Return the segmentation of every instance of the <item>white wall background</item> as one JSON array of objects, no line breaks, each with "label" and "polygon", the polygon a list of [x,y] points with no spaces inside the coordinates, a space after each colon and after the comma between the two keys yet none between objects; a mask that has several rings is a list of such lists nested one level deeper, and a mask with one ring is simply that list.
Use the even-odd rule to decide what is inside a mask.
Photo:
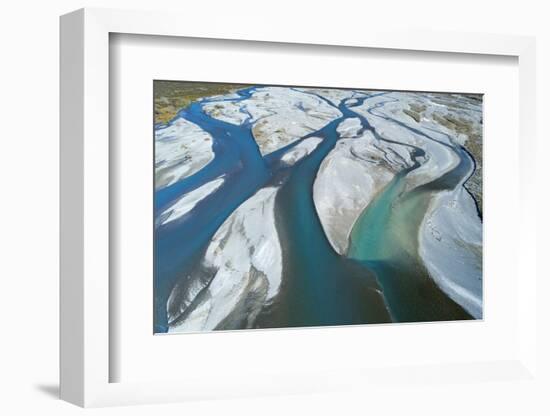
[{"label": "white wall background", "polygon": [[[549,13],[544,7],[546,2],[526,0],[512,2],[468,0],[450,2],[421,0],[311,2],[310,8],[305,2],[276,0],[269,2],[239,0],[190,2],[171,0],[96,0],[80,1],[58,0],[21,0],[3,2],[0,12],[0,108],[1,122],[0,173],[2,193],[0,208],[0,314],[1,320],[0,363],[0,413],[7,415],[28,414],[73,415],[83,410],[57,400],[58,332],[58,16],[81,7],[103,7],[176,10],[187,12],[189,19],[204,18],[207,25],[209,13],[220,13],[242,27],[249,18],[274,19],[281,22],[281,29],[290,24],[321,24],[330,30],[332,20],[347,21],[355,25],[367,25],[373,21],[440,30],[536,35],[538,43],[538,108],[539,164],[543,163],[548,147],[549,130],[545,122],[550,113],[550,106],[543,96],[550,93],[550,32],[548,28]],[[388,387],[387,394],[372,397],[367,390],[362,396],[339,393],[328,395],[254,399],[93,410],[97,415],[138,415],[151,413],[216,415],[249,414],[403,414],[523,414],[527,415],[548,414],[550,406],[546,398],[550,385],[535,389],[528,383],[519,386],[501,383],[472,386],[462,384],[401,389]],[[549,327],[549,307],[539,301],[540,315],[541,367],[548,376]],[[548,231],[548,221],[539,219],[540,274],[550,276],[548,267],[541,262],[549,246],[542,230]],[[540,213],[548,211],[548,174],[539,169]],[[546,300],[550,285],[544,281],[538,288],[541,301]]]}]

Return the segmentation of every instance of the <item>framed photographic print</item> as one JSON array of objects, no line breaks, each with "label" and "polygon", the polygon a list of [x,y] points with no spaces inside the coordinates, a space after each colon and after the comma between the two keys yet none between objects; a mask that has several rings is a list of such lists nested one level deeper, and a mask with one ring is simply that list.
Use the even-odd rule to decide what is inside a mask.
[{"label": "framed photographic print", "polygon": [[207,27],[174,14],[85,9],[61,17],[61,397],[82,407],[354,389],[377,389],[384,385],[458,381],[469,383],[532,380],[536,365],[534,219],[527,214],[534,204],[531,182],[534,104],[534,42],[531,38],[497,35],[407,32],[370,27],[360,33],[349,27],[329,34],[319,28],[306,32],[293,27],[283,33],[274,25],[253,26],[245,37],[226,22]]}]

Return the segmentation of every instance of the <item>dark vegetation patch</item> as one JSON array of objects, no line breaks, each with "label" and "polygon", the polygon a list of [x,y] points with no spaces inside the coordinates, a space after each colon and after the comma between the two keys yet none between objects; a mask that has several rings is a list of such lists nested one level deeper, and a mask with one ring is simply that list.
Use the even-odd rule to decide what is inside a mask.
[{"label": "dark vegetation patch", "polygon": [[168,122],[182,109],[187,107],[190,103],[200,98],[231,93],[239,89],[248,86],[241,84],[217,83],[191,82],[180,81],[154,81],[154,106],[155,124]]},{"label": "dark vegetation patch", "polygon": [[422,113],[426,110],[426,106],[421,104],[411,103],[409,105],[409,109],[403,109],[403,112],[414,120],[418,123],[419,123],[422,117]]}]

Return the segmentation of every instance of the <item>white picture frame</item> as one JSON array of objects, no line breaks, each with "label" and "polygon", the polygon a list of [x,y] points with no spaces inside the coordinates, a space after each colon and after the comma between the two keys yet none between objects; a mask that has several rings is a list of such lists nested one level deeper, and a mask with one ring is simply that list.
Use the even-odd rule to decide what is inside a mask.
[{"label": "white picture frame", "polygon": [[522,271],[522,281],[517,293],[518,339],[517,353],[505,360],[464,363],[442,363],[438,366],[417,364],[412,380],[432,380],[435,374],[466,381],[479,382],[478,374],[483,373],[482,378],[523,380],[536,377],[536,242],[535,193],[533,181],[535,169],[533,154],[535,146],[535,42],[533,38],[503,35],[384,30],[365,28],[359,33],[351,27],[349,31],[328,32],[321,28],[304,31],[297,27],[288,27],[282,32],[277,25],[266,23],[251,27],[243,36],[230,21],[206,27],[198,20],[186,19],[173,13],[126,11],[102,9],[82,9],[61,17],[61,303],[60,320],[61,398],[82,407],[179,401],[201,398],[250,396],[264,394],[319,392],[342,388],[341,379],[351,380],[358,386],[407,377],[412,371],[387,368],[370,369],[368,373],[337,368],[323,380],[314,372],[298,375],[284,369],[276,376],[247,383],[233,383],[222,373],[218,384],[205,380],[130,382],[111,382],[110,366],[115,357],[110,348],[110,315],[111,301],[109,245],[110,231],[110,189],[109,124],[109,36],[116,33],[155,36],[218,39],[286,44],[317,45],[462,54],[503,55],[517,58],[519,63],[519,111],[520,221],[518,241],[514,242],[518,256],[518,266]]}]

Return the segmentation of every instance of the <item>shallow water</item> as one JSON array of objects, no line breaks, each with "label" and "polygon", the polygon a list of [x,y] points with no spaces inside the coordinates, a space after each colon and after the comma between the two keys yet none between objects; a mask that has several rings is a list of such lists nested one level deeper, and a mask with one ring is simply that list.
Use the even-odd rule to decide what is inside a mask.
[{"label": "shallow water", "polygon": [[404,175],[398,175],[373,203],[371,203],[355,224],[351,234],[348,256],[359,261],[374,272],[382,289],[393,320],[397,322],[431,321],[444,320],[469,319],[472,317],[445,294],[431,279],[418,255],[418,230],[429,204],[430,193],[425,190],[415,190],[404,194]]},{"label": "shallow water", "polygon": [[446,174],[429,183],[406,192],[406,171],[399,173],[368,207],[357,220],[351,232],[348,256],[359,261],[374,272],[382,289],[393,320],[399,322],[429,321],[467,319],[472,318],[464,309],[446,295],[431,279],[418,254],[418,237],[419,229],[434,192],[447,189],[453,189],[471,170],[471,161],[467,155],[458,149],[460,161],[456,167]]}]

